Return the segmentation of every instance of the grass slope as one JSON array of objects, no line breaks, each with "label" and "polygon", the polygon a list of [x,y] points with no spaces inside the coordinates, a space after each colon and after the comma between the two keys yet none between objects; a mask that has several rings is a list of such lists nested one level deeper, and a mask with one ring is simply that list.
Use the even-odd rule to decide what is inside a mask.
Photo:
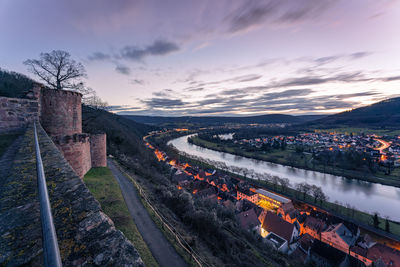
[{"label": "grass slope", "polygon": [[84,180],[90,191],[100,203],[104,212],[113,220],[117,229],[121,230],[125,235],[134,245],[140,255],[146,266],[158,266],[158,265],[151,252],[142,237],[130,215],[117,182],[108,168],[104,167],[97,168],[93,168],[85,175]]}]

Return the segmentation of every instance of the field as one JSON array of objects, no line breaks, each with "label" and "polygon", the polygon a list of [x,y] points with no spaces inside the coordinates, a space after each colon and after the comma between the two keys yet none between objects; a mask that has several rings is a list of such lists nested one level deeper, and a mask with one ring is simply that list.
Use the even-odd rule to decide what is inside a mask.
[{"label": "field", "polygon": [[126,206],[118,184],[109,169],[105,167],[101,167],[97,168],[93,168],[85,175],[84,180],[90,191],[100,203],[103,210],[113,221],[115,224],[116,228],[123,232],[125,235],[134,245],[146,266],[158,266],[158,265],[151,252],[144,241],[141,235],[132,219]]},{"label": "field", "polygon": [[218,144],[201,139],[197,137],[193,137],[192,140],[194,144],[207,148],[219,151],[256,159],[275,163],[294,167],[322,172],[344,177],[393,186],[400,187],[400,168],[397,168],[392,171],[391,175],[385,175],[384,171],[379,171],[374,174],[353,170],[344,169],[328,165],[316,164],[311,164],[312,155],[308,153],[296,153],[293,147],[288,146],[286,150],[277,149],[271,150],[273,151],[263,153],[259,151],[246,151],[243,147],[232,144]]}]

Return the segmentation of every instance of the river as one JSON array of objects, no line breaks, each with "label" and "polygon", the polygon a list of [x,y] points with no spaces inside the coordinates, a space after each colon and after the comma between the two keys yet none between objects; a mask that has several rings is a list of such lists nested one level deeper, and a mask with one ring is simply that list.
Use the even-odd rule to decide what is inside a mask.
[{"label": "river", "polygon": [[378,212],[383,217],[388,216],[391,220],[400,221],[400,188],[346,178],[338,176],[312,171],[300,169],[273,163],[257,160],[222,152],[215,151],[190,144],[187,140],[190,135],[174,139],[168,142],[180,151],[196,156],[215,161],[223,162],[229,166],[252,169],[257,173],[275,175],[280,177],[289,179],[292,187],[298,183],[305,182],[311,185],[320,186],[328,197],[330,202],[338,201],[344,204],[348,203],[356,209],[370,213]]}]

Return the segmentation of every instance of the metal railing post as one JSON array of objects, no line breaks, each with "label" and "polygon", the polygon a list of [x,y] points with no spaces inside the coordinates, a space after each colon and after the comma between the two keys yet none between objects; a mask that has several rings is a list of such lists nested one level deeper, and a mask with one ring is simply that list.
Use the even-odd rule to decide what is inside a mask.
[{"label": "metal railing post", "polygon": [[55,229],[52,216],[50,203],[47,189],[46,180],[43,167],[38,139],[36,126],[36,122],[34,122],[34,137],[35,141],[36,161],[37,172],[38,188],[40,208],[40,213],[42,228],[42,242],[44,258],[44,266],[58,267],[62,266],[59,248]]}]

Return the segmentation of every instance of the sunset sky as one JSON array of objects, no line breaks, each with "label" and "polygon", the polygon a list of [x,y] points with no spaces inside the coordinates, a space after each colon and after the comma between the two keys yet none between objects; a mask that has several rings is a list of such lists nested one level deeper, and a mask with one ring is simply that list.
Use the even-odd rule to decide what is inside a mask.
[{"label": "sunset sky", "polygon": [[58,49],[70,52],[73,58],[83,63],[88,73],[87,85],[97,91],[99,96],[113,107],[113,111],[128,114],[159,115],[240,115],[276,113],[294,114],[318,114],[339,112],[371,103],[390,97],[400,96],[400,0],[267,0],[259,1],[245,0],[179,1],[171,0],[147,1],[113,0],[0,0],[0,68],[19,72],[32,76],[23,64],[24,59],[38,58],[40,53]]}]

